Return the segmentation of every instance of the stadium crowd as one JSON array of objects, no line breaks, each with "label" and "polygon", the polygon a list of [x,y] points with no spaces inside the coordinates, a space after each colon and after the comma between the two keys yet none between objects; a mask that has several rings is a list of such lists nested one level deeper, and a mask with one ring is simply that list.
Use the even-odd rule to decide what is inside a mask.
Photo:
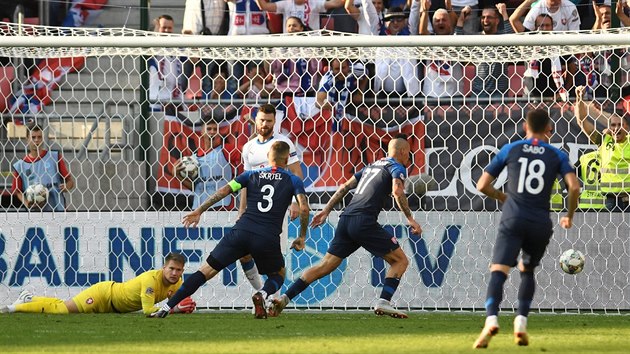
[{"label": "stadium crowd", "polygon": [[[428,0],[395,1],[335,0],[324,1],[284,0],[275,2],[249,0],[240,3],[204,1],[187,1],[182,32],[190,34],[245,34],[294,33],[328,27],[329,16],[320,18],[320,12],[342,9],[356,21],[353,32],[371,35],[500,35],[505,33],[571,31],[583,29],[603,30],[612,28],[614,13],[622,26],[630,26],[630,1],[616,2],[614,12],[609,1],[576,4],[567,0],[527,0],[515,3],[464,1],[432,2]],[[201,96],[218,97],[220,93],[212,86],[215,81],[227,96],[255,99],[314,96],[310,112],[328,112],[333,118],[333,126],[347,114],[359,117],[363,121],[384,124],[384,113],[388,107],[392,107],[395,123],[409,118],[409,107],[401,102],[398,108],[392,98],[424,96],[435,99],[472,97],[477,105],[504,103],[514,79],[521,80],[520,76],[509,74],[510,64],[500,62],[471,64],[441,60],[425,60],[390,58],[364,62],[333,58],[328,60],[305,59],[242,63],[210,62],[203,72],[214,74],[204,75]],[[575,98],[577,106],[583,100],[596,100],[602,107],[611,107],[611,86],[621,87],[620,111],[611,115],[622,117],[630,106],[630,54],[620,52],[621,79],[616,83],[611,70],[613,52],[589,53],[533,60],[522,65],[523,81],[517,83],[528,102],[567,102]],[[600,209],[605,204],[612,210],[626,209],[627,199],[619,196],[628,187],[608,188],[606,192],[582,197],[592,202],[580,204],[581,209]],[[166,92],[176,93],[170,98],[177,99],[190,76],[180,74],[180,82],[162,86]],[[362,107],[365,99],[386,100],[386,106],[375,110]],[[470,88],[464,87],[466,73],[472,71]],[[160,31],[159,22],[165,20],[163,15],[156,21],[156,30]],[[163,97],[153,90],[150,98]],[[621,170],[618,165],[603,168]],[[276,23],[285,18],[282,27]],[[171,17],[169,27],[175,26]]]},{"label": "stadium crowd", "polygon": [[[467,63],[442,60],[426,60],[391,58],[365,62],[342,59],[300,59],[246,62],[160,56],[149,58],[148,65],[150,80],[148,95],[152,109],[176,117],[178,111],[199,109],[196,105],[189,106],[184,103],[196,96],[213,100],[225,98],[260,99],[311,98],[309,111],[332,116],[332,135],[343,116],[350,114],[379,127],[408,120],[414,104],[390,99],[408,97],[425,97],[437,100],[437,104],[471,102],[482,107],[487,104],[505,103],[516,85],[527,102],[559,102],[596,100],[605,109],[616,105],[622,109],[611,116],[623,117],[630,109],[630,52],[619,51],[583,54],[532,60],[527,63]],[[369,35],[393,36],[406,35],[499,35],[509,33],[566,31],[611,29],[615,17],[622,26],[630,26],[630,0],[617,1],[613,10],[610,0],[598,1],[541,0],[507,1],[448,0],[444,1],[416,0],[284,0],[273,2],[264,0],[225,1],[221,0],[187,0],[182,19],[164,13],[153,21],[154,31],[171,34],[181,21],[182,33],[190,35],[257,35],[273,33],[297,33],[322,29],[333,29]],[[61,25],[82,26],[91,14],[101,11],[107,0],[73,0]],[[219,121],[236,114],[237,108],[227,105],[202,106],[202,117]],[[197,67],[201,76],[200,90],[197,94],[188,89]],[[621,87],[620,101],[610,104],[612,87]],[[615,198],[627,204],[628,200],[617,196],[624,188],[607,191],[613,196],[601,196],[597,198]],[[232,164],[239,160],[226,151],[222,157],[223,163]],[[204,150],[221,146],[210,137]],[[621,75],[613,76],[612,65],[619,65]],[[365,102],[374,98],[378,104],[367,109]],[[21,185],[16,177],[14,192]],[[613,64],[613,56],[621,59]],[[513,74],[520,70],[523,76]],[[10,18],[11,14],[0,14]]]}]

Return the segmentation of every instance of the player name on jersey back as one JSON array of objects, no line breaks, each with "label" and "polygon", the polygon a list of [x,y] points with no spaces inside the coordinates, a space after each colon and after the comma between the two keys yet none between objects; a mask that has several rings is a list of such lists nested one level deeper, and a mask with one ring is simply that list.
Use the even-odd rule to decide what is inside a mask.
[{"label": "player name on jersey back", "polygon": [[282,174],[278,172],[274,173],[272,172],[262,171],[259,173],[259,177],[260,179],[271,180],[281,180],[282,178]]},{"label": "player name on jersey back", "polygon": [[536,145],[523,144],[522,150],[524,153],[543,154],[545,153],[545,147]]}]

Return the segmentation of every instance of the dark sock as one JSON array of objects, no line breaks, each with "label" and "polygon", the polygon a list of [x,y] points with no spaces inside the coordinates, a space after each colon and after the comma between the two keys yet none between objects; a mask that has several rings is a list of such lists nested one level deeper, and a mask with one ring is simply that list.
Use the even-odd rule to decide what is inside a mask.
[{"label": "dark sock", "polygon": [[381,293],[380,298],[385,300],[390,301],[398,286],[399,286],[400,280],[399,278],[385,278],[383,287]]},{"label": "dark sock", "polygon": [[241,262],[241,264],[243,271],[246,271],[253,268],[255,266],[255,262],[252,258],[250,261],[245,262]]},{"label": "dark sock", "polygon": [[300,278],[297,279],[288,289],[285,293],[286,296],[290,299],[292,299],[306,289],[309,285]]},{"label": "dark sock", "polygon": [[268,295],[272,295],[278,291],[282,285],[284,281],[284,279],[281,275],[277,274],[272,274],[274,275],[268,275],[263,287],[261,290],[266,292]]},{"label": "dark sock", "polygon": [[498,315],[500,303],[501,303],[503,295],[503,286],[507,278],[506,274],[500,271],[492,271],[490,281],[488,285],[487,292],[485,307],[486,308],[487,316],[494,316]]},{"label": "dark sock", "polygon": [[527,272],[520,272],[521,280],[518,292],[518,314],[527,317],[528,315],[535,291],[536,284],[534,274],[532,270]]},{"label": "dark sock", "polygon": [[178,290],[169,300],[167,304],[170,308],[174,307],[185,298],[190,296],[196,292],[200,286],[202,286],[206,281],[205,276],[202,272],[198,271],[186,278],[186,279]]}]

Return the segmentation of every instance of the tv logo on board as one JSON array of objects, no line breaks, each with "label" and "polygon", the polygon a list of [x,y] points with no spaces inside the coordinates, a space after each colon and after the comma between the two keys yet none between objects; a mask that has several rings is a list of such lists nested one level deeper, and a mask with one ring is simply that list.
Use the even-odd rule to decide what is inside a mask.
[{"label": "tv logo on board", "polygon": [[[5,283],[12,287],[22,287],[31,278],[41,278],[49,286],[86,287],[103,280],[123,281],[124,269],[130,269],[137,275],[155,267],[155,260],[170,252],[184,253],[190,263],[201,263],[210,248],[203,247],[204,242],[187,242],[192,241],[210,241],[215,243],[230,231],[229,227],[196,228],[172,227],[162,227],[161,253],[156,254],[156,227],[139,227],[139,234],[131,240],[126,230],[120,227],[107,228],[107,272],[86,272],[81,269],[81,253],[80,242],[87,242],[87,236],[81,237],[79,227],[66,227],[62,229],[64,248],[62,258],[59,250],[51,248],[51,239],[41,227],[31,227],[26,229],[17,254],[11,256],[12,269],[10,269],[6,250],[7,239],[0,233],[0,283]],[[422,283],[429,288],[441,287],[461,233],[461,225],[447,225],[442,238],[438,252],[435,256],[431,255],[424,240],[410,233],[408,226],[398,225],[383,226],[399,240],[406,238],[412,250],[410,255],[417,266]],[[328,222],[320,227],[310,230],[305,251],[291,252],[287,255],[287,274],[284,289],[305,270],[322,259],[334,234],[334,227]],[[347,260],[343,260],[339,268],[310,287],[294,300],[299,304],[310,304],[322,301],[336,291],[342,283],[347,269]],[[373,256],[369,283],[375,287],[383,286],[386,267],[384,260]],[[242,273],[233,264],[222,271],[222,285],[232,287],[239,285],[239,277],[244,280]],[[293,239],[298,235],[299,223],[293,220],[289,225],[289,237]],[[63,258],[63,269],[55,260]]]}]

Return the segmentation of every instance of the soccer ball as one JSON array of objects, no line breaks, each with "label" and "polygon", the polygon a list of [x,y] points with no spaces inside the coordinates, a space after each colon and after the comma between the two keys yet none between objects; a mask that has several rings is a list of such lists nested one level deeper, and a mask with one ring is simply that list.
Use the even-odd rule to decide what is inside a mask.
[{"label": "soccer ball", "polygon": [[191,156],[185,156],[180,159],[180,162],[184,169],[179,172],[182,178],[186,178],[195,179],[198,175],[199,168],[199,164],[198,160]]},{"label": "soccer ball", "polygon": [[47,201],[49,193],[48,189],[44,185],[40,184],[36,184],[34,185],[29,185],[29,186],[24,193],[24,196],[27,201],[32,204],[41,205]]},{"label": "soccer ball", "polygon": [[582,252],[573,249],[569,249],[563,253],[560,257],[559,262],[561,269],[566,273],[571,274],[575,274],[579,273],[583,270],[585,262],[585,257]]}]

